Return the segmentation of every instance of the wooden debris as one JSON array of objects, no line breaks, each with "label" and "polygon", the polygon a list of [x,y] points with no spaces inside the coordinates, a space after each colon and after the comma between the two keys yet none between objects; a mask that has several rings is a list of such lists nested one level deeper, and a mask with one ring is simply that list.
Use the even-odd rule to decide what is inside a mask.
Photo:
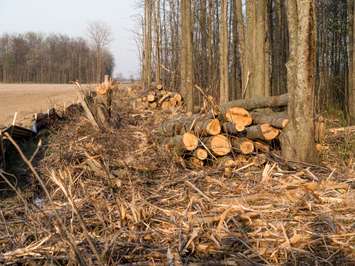
[{"label": "wooden debris", "polygon": [[222,135],[216,135],[218,136],[213,136],[202,139],[203,142],[206,146],[214,155],[219,156],[224,156],[230,153],[231,151],[231,145],[230,141],[226,136]]}]

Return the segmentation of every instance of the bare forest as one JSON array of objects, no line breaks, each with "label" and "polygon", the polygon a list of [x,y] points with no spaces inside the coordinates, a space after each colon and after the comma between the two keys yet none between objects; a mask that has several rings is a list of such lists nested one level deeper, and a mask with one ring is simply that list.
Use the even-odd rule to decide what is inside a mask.
[{"label": "bare forest", "polygon": [[139,78],[126,81],[114,77],[115,67],[126,67],[116,57],[111,45],[114,41],[112,28],[103,22],[93,22],[88,25],[85,38],[72,38],[65,34],[13,33],[0,35],[0,122],[4,124],[0,126],[0,264],[9,265],[297,265],[355,265],[355,0],[135,0],[134,5],[138,14],[131,19],[137,24],[132,33],[139,59]]}]

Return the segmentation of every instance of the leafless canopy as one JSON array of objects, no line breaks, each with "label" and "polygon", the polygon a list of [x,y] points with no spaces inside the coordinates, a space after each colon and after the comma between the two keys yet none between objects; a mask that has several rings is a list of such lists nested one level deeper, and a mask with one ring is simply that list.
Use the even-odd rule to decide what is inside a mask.
[{"label": "leafless canopy", "polygon": [[90,23],[89,24],[87,30],[90,39],[98,49],[101,49],[106,47],[113,41],[112,34],[110,27],[105,23],[101,21],[95,21]]}]

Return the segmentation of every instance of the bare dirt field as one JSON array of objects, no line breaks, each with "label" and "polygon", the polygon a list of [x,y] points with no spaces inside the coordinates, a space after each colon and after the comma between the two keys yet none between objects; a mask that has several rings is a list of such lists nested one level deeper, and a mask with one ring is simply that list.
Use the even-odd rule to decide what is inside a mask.
[{"label": "bare dirt field", "polygon": [[4,84],[0,83],[0,127],[12,123],[15,112],[18,112],[17,121],[18,124],[22,124],[29,121],[33,114],[37,112],[44,112],[55,105],[62,106],[66,103],[67,105],[78,100],[76,89],[73,84]]}]

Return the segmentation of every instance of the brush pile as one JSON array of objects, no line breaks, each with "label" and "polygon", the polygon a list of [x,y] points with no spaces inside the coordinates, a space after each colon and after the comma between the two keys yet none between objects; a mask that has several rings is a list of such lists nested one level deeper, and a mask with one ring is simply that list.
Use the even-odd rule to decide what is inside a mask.
[{"label": "brush pile", "polygon": [[220,107],[219,111],[206,114],[201,114],[191,115],[181,114],[165,121],[160,127],[159,132],[164,146],[175,154],[186,159],[190,165],[197,166],[202,166],[210,161],[214,161],[217,166],[232,166],[235,162],[235,155],[239,154],[244,155],[254,154],[258,152],[266,153],[273,149],[280,149],[279,139],[278,138],[282,130],[287,126],[288,122],[287,112],[281,111],[275,112],[270,108],[282,108],[286,106],[288,101],[287,95],[281,95],[272,97],[260,98],[230,102]]},{"label": "brush pile", "polygon": [[[0,265],[146,265],[354,265],[355,229],[355,209],[354,176],[350,169],[331,169],[321,166],[301,164],[290,165],[271,153],[266,155],[263,163],[255,163],[253,156],[247,156],[232,168],[231,175],[226,178],[222,169],[207,166],[202,169],[190,169],[178,162],[155,141],[155,131],[159,126],[164,112],[154,112],[148,116],[143,112],[131,109],[127,98],[120,92],[113,96],[113,111],[121,115],[121,126],[114,130],[102,131],[96,130],[84,115],[85,110],[78,108],[66,112],[62,120],[58,121],[33,161],[32,175],[34,180],[26,188],[14,187],[13,197],[0,199]],[[0,176],[11,181],[17,178],[0,171]]]},{"label": "brush pile", "polygon": [[147,93],[143,94],[145,95],[136,99],[136,105],[138,108],[145,109],[160,109],[166,111],[176,108],[180,107],[182,105],[183,101],[181,94],[174,92],[166,90],[162,85],[158,85],[153,88]]}]

